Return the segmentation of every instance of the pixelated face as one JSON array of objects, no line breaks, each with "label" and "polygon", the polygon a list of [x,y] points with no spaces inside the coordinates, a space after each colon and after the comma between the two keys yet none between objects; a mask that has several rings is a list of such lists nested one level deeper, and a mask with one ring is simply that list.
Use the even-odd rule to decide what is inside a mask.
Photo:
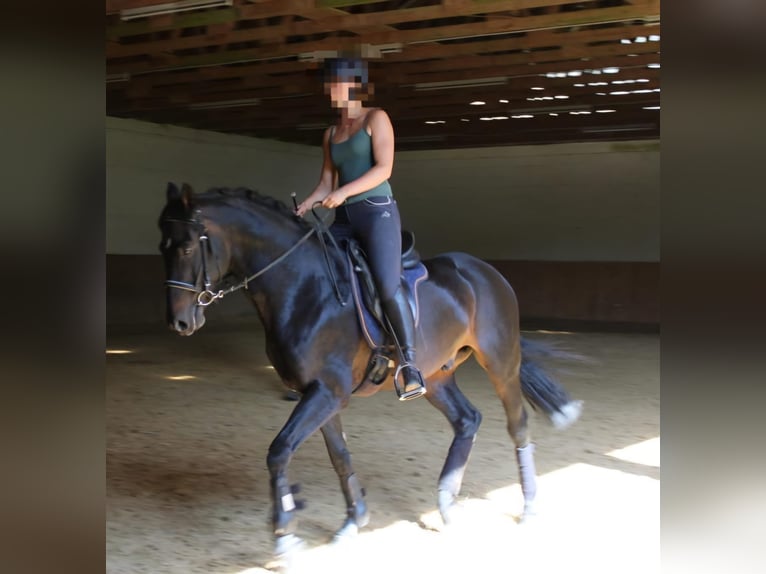
[{"label": "pixelated face", "polygon": [[355,97],[354,92],[358,93],[361,89],[361,83],[353,81],[349,79],[332,79],[324,83],[324,91],[330,98],[332,107],[337,108],[347,108],[351,102],[358,101],[359,97]]}]

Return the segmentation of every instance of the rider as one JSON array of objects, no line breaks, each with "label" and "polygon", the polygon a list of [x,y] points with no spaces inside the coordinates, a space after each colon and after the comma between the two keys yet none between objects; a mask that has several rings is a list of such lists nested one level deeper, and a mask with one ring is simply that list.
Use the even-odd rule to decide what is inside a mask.
[{"label": "rider", "polygon": [[415,325],[413,315],[401,284],[401,225],[399,211],[388,180],[392,171],[394,156],[394,131],[389,117],[383,109],[364,107],[363,101],[367,99],[367,68],[364,62],[355,58],[332,58],[324,62],[324,91],[329,95],[332,107],[340,111],[337,123],[326,130],[323,139],[324,159],[318,184],[311,194],[297,206],[296,214],[302,216],[318,200],[326,208],[338,208],[331,230],[336,239],[355,238],[366,252],[380,295],[383,308],[402,351],[404,362],[400,365],[404,389],[399,400],[407,400],[421,396],[426,392],[423,377],[415,365]]}]

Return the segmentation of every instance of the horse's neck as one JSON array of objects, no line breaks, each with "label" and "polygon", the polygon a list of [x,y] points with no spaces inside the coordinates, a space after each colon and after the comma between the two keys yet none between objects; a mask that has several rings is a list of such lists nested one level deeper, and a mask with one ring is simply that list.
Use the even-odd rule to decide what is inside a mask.
[{"label": "horse's neck", "polygon": [[[309,230],[287,221],[279,214],[255,212],[237,214],[235,243],[232,247],[232,270],[244,280],[258,273],[295,247],[291,253],[248,284],[248,290],[266,326],[280,323],[287,319],[283,316],[289,309],[288,301],[295,299],[298,292],[312,292],[320,295],[321,283],[314,280],[324,260],[314,237],[296,246]],[[308,291],[305,284],[309,281],[315,284]]]}]

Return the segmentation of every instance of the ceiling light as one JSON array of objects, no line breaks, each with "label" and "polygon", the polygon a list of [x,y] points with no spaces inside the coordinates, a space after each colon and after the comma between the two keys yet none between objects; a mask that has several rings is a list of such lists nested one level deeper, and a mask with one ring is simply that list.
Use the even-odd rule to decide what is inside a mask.
[{"label": "ceiling light", "polygon": [[486,102],[478,100],[477,101],[473,101],[468,104],[474,106],[485,105],[486,103]]},{"label": "ceiling light", "polygon": [[630,44],[633,42],[629,39],[624,38],[620,40],[621,45],[622,44]]},{"label": "ceiling light", "polygon": [[534,117],[533,115],[529,114],[522,114],[518,115],[513,115],[512,118],[515,119],[530,119]]},{"label": "ceiling light", "polygon": [[595,110],[597,114],[598,113],[609,113],[616,112],[616,110],[612,109],[598,109],[600,110]]},{"label": "ceiling light", "polygon": [[534,90],[543,90],[546,88],[542,87],[536,86],[529,89]]},{"label": "ceiling light", "polygon": [[618,73],[621,70],[617,67],[607,67],[602,69],[603,73],[610,74]]},{"label": "ceiling light", "polygon": [[660,35],[650,35],[648,39],[649,39],[649,41],[657,42],[660,41]]},{"label": "ceiling light", "polygon": [[125,82],[130,80],[130,73],[118,73],[114,74],[106,74],[106,84],[112,83]]},{"label": "ceiling light", "polygon": [[489,77],[467,80],[461,80],[438,82],[429,82],[417,83],[412,85],[416,91],[425,91],[445,89],[452,89],[485,86],[505,85],[508,81],[508,77]]},{"label": "ceiling light", "polygon": [[460,121],[463,122],[468,122],[471,120],[466,118],[461,118]]},{"label": "ceiling light", "polygon": [[490,117],[480,117],[479,119],[483,121],[490,121],[494,118]]},{"label": "ceiling light", "polygon": [[520,114],[556,112],[565,112],[572,111],[589,110],[592,106],[582,104],[584,105],[566,105],[523,108],[509,110],[511,114]]},{"label": "ceiling light", "polygon": [[195,110],[214,109],[219,109],[240,107],[257,105],[261,102],[259,98],[252,98],[248,99],[231,100],[212,102],[205,102],[193,103],[189,105],[189,109]]},{"label": "ceiling light", "polygon": [[588,85],[589,86],[595,87],[598,86],[604,86],[608,85],[608,82],[589,82]]},{"label": "ceiling light", "polygon": [[621,132],[638,131],[655,129],[656,126],[649,124],[643,124],[639,125],[614,127],[591,127],[583,128],[581,131],[588,133],[617,132]]},{"label": "ceiling light", "polygon": [[178,13],[193,10],[198,10],[226,6],[232,6],[234,0],[178,0],[178,1],[120,10],[119,14],[121,20],[125,21],[161,15]]},{"label": "ceiling light", "polygon": [[298,58],[300,62],[319,62],[323,61],[327,59],[338,57],[339,53],[337,50],[318,50],[314,51],[308,52],[303,52],[298,54]]},{"label": "ceiling light", "polygon": [[660,106],[646,106],[642,108],[644,109],[647,110],[660,110]]},{"label": "ceiling light", "polygon": [[567,76],[573,77],[577,77],[582,75],[582,71],[578,70],[574,70],[567,73]]},{"label": "ceiling light", "polygon": [[509,103],[509,101],[505,99],[501,99],[500,98],[499,103]]},{"label": "ceiling light", "polygon": [[612,91],[614,92],[610,92],[609,95],[626,95],[632,93],[629,91]]},{"label": "ceiling light", "polygon": [[443,124],[447,123],[443,120],[428,120],[424,122],[427,124],[433,125],[436,124]]},{"label": "ceiling light", "polygon": [[658,69],[661,67],[660,63],[651,63],[647,65],[647,68],[654,69]]},{"label": "ceiling light", "polygon": [[639,79],[634,80],[638,83],[647,83],[651,80],[643,78],[642,78],[640,79]]},{"label": "ceiling light", "polygon": [[639,36],[635,38],[635,42],[638,43],[645,43],[647,42],[647,38],[644,36]]},{"label": "ceiling light", "polygon": [[553,112],[551,112],[547,115],[552,116],[557,116],[560,114]]},{"label": "ceiling light", "polygon": [[574,87],[585,87],[585,84],[583,83],[578,83],[574,84]]},{"label": "ceiling light", "polygon": [[567,95],[557,95],[553,97],[556,99],[569,99],[569,96]]}]

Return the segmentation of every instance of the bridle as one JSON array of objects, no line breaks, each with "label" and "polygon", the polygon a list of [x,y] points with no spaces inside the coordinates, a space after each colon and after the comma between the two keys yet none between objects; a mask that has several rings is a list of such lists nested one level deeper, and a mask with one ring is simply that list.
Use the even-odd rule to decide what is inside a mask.
[{"label": "bridle", "polygon": [[218,299],[243,288],[247,288],[249,283],[264,274],[284,260],[313,235],[318,232],[328,265],[335,290],[341,305],[345,306],[347,302],[340,294],[336,279],[330,263],[326,245],[322,234],[328,234],[335,247],[339,249],[337,244],[322,220],[316,213],[312,206],[312,211],[319,224],[310,229],[292,246],[285,252],[257,272],[247,277],[238,284],[226,289],[213,290],[208,271],[206,252],[209,247],[209,237],[205,225],[197,218],[202,215],[199,209],[195,210],[195,218],[189,219],[165,218],[161,221],[186,223],[201,230],[199,237],[202,267],[202,273],[204,289],[199,289],[197,285],[182,281],[171,279],[164,281],[167,287],[193,292],[197,294],[196,305],[206,307]]}]

